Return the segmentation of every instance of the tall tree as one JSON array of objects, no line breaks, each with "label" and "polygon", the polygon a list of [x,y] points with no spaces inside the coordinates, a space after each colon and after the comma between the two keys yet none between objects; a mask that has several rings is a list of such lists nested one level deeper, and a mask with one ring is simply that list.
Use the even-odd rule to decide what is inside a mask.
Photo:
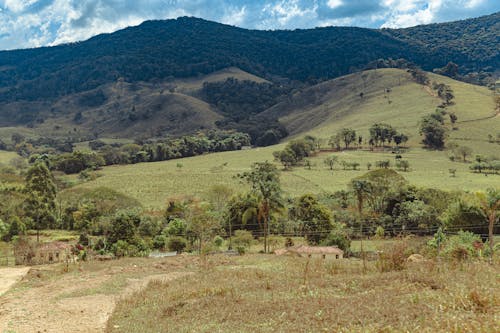
[{"label": "tall tree", "polygon": [[345,145],[345,148],[348,149],[348,148],[351,143],[356,141],[356,131],[350,128],[343,128],[340,133],[341,138]]},{"label": "tall tree", "polygon": [[264,235],[264,252],[268,252],[268,244],[269,226],[271,211],[280,208],[282,205],[281,192],[282,192],[280,184],[279,173],[277,169],[273,164],[267,161],[265,162],[258,162],[253,164],[250,172],[246,172],[237,176],[251,185],[252,191],[259,199],[259,205],[258,220]]},{"label": "tall tree", "polygon": [[39,232],[42,227],[51,226],[55,220],[54,215],[55,209],[56,187],[51,173],[44,162],[38,162],[28,169],[26,176],[26,183],[25,190],[27,197],[25,203],[27,215],[33,220],[37,233],[37,241],[39,241]]},{"label": "tall tree", "polygon": [[498,222],[500,214],[500,190],[491,188],[484,193],[482,192],[476,194],[477,198],[479,199],[480,207],[487,219],[488,223],[488,236],[490,251],[490,260],[492,261],[493,257],[494,245],[494,236],[493,234],[494,224]]}]

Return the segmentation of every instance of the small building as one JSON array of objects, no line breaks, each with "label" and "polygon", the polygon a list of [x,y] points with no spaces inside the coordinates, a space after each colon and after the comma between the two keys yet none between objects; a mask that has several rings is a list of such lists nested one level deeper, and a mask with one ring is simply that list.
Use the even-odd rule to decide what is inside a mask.
[{"label": "small building", "polygon": [[337,247],[333,246],[311,246],[302,245],[298,246],[294,246],[283,249],[276,250],[274,254],[281,255],[293,255],[301,257],[317,258],[321,258],[325,259],[329,258],[336,259],[342,259],[344,252]]},{"label": "small building", "polygon": [[31,244],[28,242],[21,242],[15,246],[14,251],[16,265],[33,265],[48,264],[60,262],[73,261],[74,257],[72,253],[72,248],[70,244],[63,242],[53,242],[47,243]]}]

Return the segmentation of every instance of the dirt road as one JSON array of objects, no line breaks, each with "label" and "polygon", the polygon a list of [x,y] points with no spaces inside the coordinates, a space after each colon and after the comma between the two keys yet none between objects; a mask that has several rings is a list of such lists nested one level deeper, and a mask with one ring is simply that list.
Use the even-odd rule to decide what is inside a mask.
[{"label": "dirt road", "polygon": [[[119,298],[141,289],[151,280],[169,280],[184,276],[190,273],[183,271],[179,271],[176,265],[172,266],[169,262],[140,262],[132,264],[125,260],[108,264],[104,263],[94,264],[90,269],[82,268],[67,272],[63,272],[61,267],[44,267],[31,269],[27,275],[7,293],[0,297],[0,332],[72,332],[104,332],[106,323],[114,308],[116,302]],[[17,271],[17,275],[12,272],[8,273],[18,279],[27,273],[25,269]]]}]

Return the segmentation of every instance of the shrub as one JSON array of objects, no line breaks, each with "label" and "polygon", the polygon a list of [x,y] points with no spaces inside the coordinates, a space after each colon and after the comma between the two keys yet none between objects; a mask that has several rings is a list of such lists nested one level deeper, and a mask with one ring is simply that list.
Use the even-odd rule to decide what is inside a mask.
[{"label": "shrub", "polygon": [[375,231],[375,236],[380,239],[384,238],[385,234],[385,231],[383,227],[381,226],[377,226],[377,227]]},{"label": "shrub", "polygon": [[163,235],[158,235],[153,238],[153,240],[152,245],[154,249],[164,249],[167,243],[167,237]]},{"label": "shrub", "polygon": [[84,232],[80,234],[78,243],[84,246],[88,246],[89,244],[89,237],[87,233]]},{"label": "shrub", "polygon": [[244,230],[236,230],[233,237],[232,241],[235,246],[235,248],[241,247],[246,248],[250,246],[253,241],[253,237],[251,232]]},{"label": "shrub", "polygon": [[330,232],[325,240],[323,240],[321,244],[327,246],[336,246],[340,249],[344,251],[345,253],[349,252],[351,243],[350,237],[348,232],[343,225],[337,224]]},{"label": "shrub", "polygon": [[474,247],[474,242],[481,242],[481,238],[477,235],[471,232],[465,231],[459,231],[457,235],[451,236],[445,244],[443,252],[445,256],[451,259],[460,260],[464,260],[477,255],[477,252]]},{"label": "shrub", "polygon": [[167,246],[170,251],[176,251],[177,253],[181,253],[186,247],[187,246],[187,242],[185,238],[178,236],[173,236],[169,238],[167,242]]},{"label": "shrub", "polygon": [[224,241],[224,239],[220,236],[215,236],[213,240],[214,245],[219,248],[221,247]]},{"label": "shrub", "polygon": [[383,246],[379,254],[377,263],[377,267],[380,272],[398,271],[404,269],[406,264],[406,259],[409,254],[408,251],[408,245],[406,241],[399,241],[393,244]]}]

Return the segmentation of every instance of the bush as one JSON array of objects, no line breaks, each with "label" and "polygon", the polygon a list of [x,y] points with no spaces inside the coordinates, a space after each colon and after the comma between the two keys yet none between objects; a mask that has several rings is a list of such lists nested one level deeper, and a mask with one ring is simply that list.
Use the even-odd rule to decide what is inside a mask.
[{"label": "bush", "polygon": [[88,246],[89,244],[89,238],[88,234],[84,232],[80,234],[78,243],[84,246]]},{"label": "bush", "polygon": [[381,226],[377,226],[376,230],[375,231],[375,237],[381,239],[383,239],[385,235],[385,231],[383,227]]},{"label": "bush", "polygon": [[253,240],[253,236],[251,232],[244,230],[236,230],[233,237],[232,242],[235,246],[236,250],[239,247],[247,248],[252,244]]},{"label": "bush", "polygon": [[471,232],[465,231],[459,231],[457,235],[454,235],[449,238],[444,247],[443,254],[447,257],[451,259],[459,260],[459,261],[468,259],[468,258],[479,255],[478,254],[474,247],[474,243],[481,242],[481,238],[477,235]]},{"label": "bush", "polygon": [[213,240],[214,245],[218,248],[220,248],[222,245],[224,241],[224,239],[220,236],[215,236]]},{"label": "bush", "polygon": [[181,253],[186,247],[187,246],[187,242],[185,238],[177,236],[173,236],[169,238],[167,242],[167,246],[170,251],[176,251],[177,253]]},{"label": "bush", "polygon": [[406,265],[406,259],[409,254],[408,251],[408,244],[404,241],[400,241],[389,245],[385,245],[380,252],[379,257],[377,263],[377,267],[380,272],[398,271],[404,269]]},{"label": "bush", "polygon": [[167,237],[163,235],[158,235],[153,238],[153,240],[152,245],[154,249],[161,249],[159,250],[165,249],[167,242]]},{"label": "bush", "polygon": [[339,224],[335,226],[331,232],[330,232],[325,240],[323,240],[321,244],[325,246],[336,246],[347,254],[350,250],[351,242],[348,231],[341,225]]}]

